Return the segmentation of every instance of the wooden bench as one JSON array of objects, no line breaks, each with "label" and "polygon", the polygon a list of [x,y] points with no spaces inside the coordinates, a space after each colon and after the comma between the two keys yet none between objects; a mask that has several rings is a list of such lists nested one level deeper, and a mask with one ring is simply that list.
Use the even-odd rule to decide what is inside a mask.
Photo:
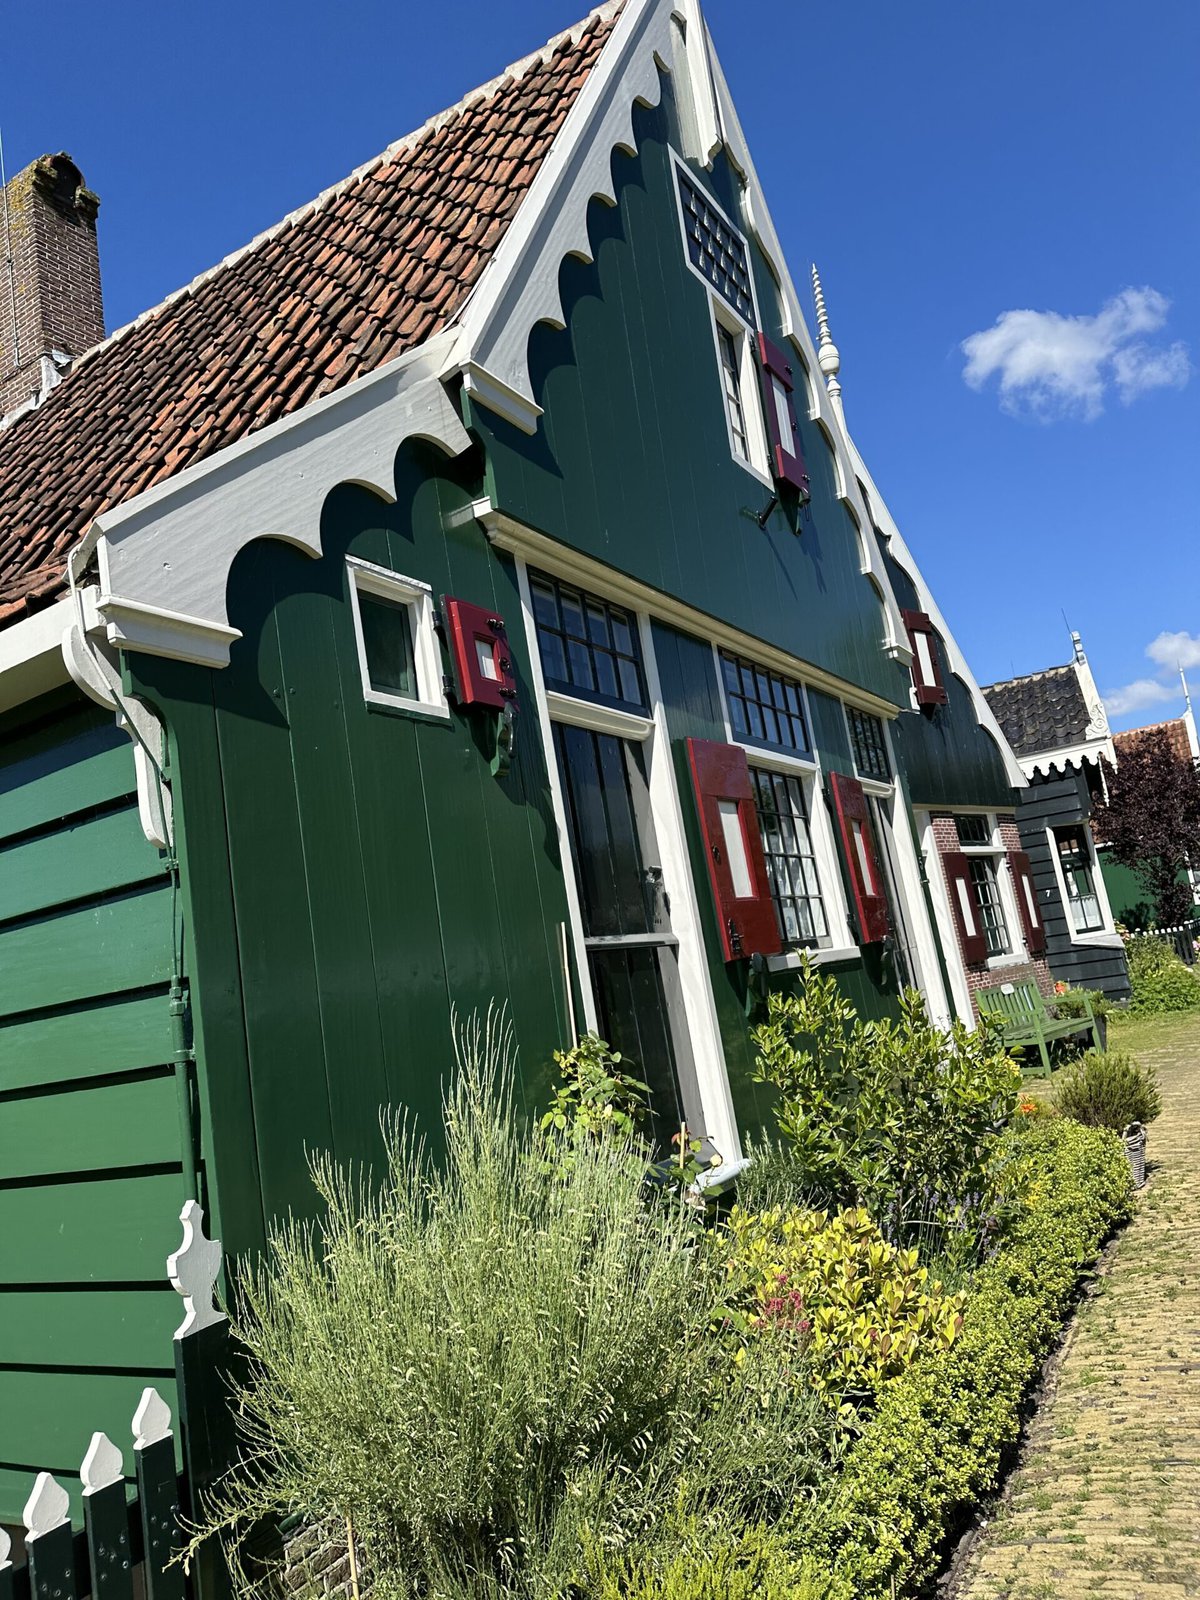
[{"label": "wooden bench", "polygon": [[1037,985],[1029,981],[1004,983],[995,988],[977,991],[976,998],[981,1017],[991,1018],[1002,1025],[1005,1045],[1015,1048],[1028,1048],[1036,1046],[1040,1054],[1042,1070],[1046,1076],[1051,1072],[1048,1044],[1050,1040],[1090,1032],[1093,1045],[1100,1045],[1099,1033],[1090,1002],[1084,997],[1085,1016],[1058,1018],[1052,1016]]}]

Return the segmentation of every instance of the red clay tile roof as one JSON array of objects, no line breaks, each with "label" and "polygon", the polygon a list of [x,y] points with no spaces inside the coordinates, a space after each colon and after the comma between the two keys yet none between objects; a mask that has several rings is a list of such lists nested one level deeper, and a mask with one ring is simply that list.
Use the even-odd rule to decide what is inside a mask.
[{"label": "red clay tile roof", "polygon": [[1124,731],[1114,736],[1114,746],[1119,760],[1123,752],[1131,749],[1148,735],[1164,733],[1171,748],[1179,759],[1190,764],[1192,759],[1187,727],[1184,718],[1179,718]]},{"label": "red clay tile roof", "polygon": [[408,350],[445,327],[462,305],[494,253],[612,29],[620,8],[609,4],[367,166],[86,355],[41,405],[0,432],[0,628],[51,601],[63,586],[64,557],[97,515]]}]

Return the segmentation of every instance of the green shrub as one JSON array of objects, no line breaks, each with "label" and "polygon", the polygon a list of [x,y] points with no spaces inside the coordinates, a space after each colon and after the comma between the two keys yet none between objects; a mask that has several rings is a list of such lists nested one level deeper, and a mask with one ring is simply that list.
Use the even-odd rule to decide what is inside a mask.
[{"label": "green shrub", "polygon": [[1192,969],[1181,961],[1171,945],[1161,939],[1146,937],[1129,939],[1126,946],[1132,992],[1128,1010],[1134,1014],[1149,1015],[1200,1009],[1200,980]]},{"label": "green shrub", "polygon": [[648,1112],[649,1086],[622,1070],[623,1057],[594,1033],[588,1033],[570,1050],[553,1052],[560,1079],[552,1103],[541,1119],[541,1128],[556,1152],[556,1170],[564,1171],[571,1161],[574,1149],[579,1143],[609,1140],[625,1141],[634,1135]]},{"label": "green shrub", "polygon": [[579,1571],[585,1536],[615,1554],[678,1509],[705,1514],[715,1502],[748,1521],[777,1514],[828,1461],[829,1412],[808,1387],[791,1382],[771,1356],[737,1367],[710,1328],[717,1286],[692,1213],[668,1197],[647,1201],[644,1146],[613,1138],[581,1140],[561,1173],[546,1132],[523,1129],[512,1112],[509,1049],[502,1029],[468,1028],[459,1044],[460,1066],[446,1104],[446,1164],[435,1171],[403,1124],[391,1129],[388,1171],[374,1188],[323,1158],[313,1165],[326,1216],[319,1228],[290,1223],[273,1232],[265,1261],[242,1272],[235,1297],[235,1330],[247,1353],[250,1373],[235,1401],[242,1460],[206,1513],[239,1568],[240,1542],[264,1515],[354,1528],[376,1596],[464,1600],[565,1593]]},{"label": "green shrub", "polygon": [[776,1118],[801,1190],[827,1207],[864,1206],[890,1240],[900,1243],[920,1242],[928,1254],[940,1250],[947,1235],[959,1232],[977,1249],[991,1228],[1002,1194],[1004,1128],[1014,1112],[1020,1073],[992,1030],[955,1024],[946,1032],[929,1022],[921,996],[911,989],[901,997],[899,1021],[862,1022],[833,979],[805,967],[796,993],[769,995],[767,1021],[753,1029],[757,1078],[777,1089]]},{"label": "green shrub", "polygon": [[811,1210],[781,1210],[750,1214],[736,1205],[718,1239],[727,1277],[726,1322],[747,1339],[778,1338],[795,1348],[814,1387],[834,1405],[870,1400],[882,1383],[906,1369],[921,1353],[948,1348],[961,1328],[965,1295],[946,1295],[921,1264],[916,1249],[898,1249],[885,1241],[864,1209],[851,1209],[834,1216]]},{"label": "green shrub", "polygon": [[1161,1113],[1161,1097],[1157,1077],[1152,1069],[1142,1067],[1126,1052],[1114,1051],[1106,1053],[1090,1050],[1060,1076],[1054,1103],[1060,1113],[1085,1126],[1107,1128],[1119,1133],[1132,1122],[1149,1123]]},{"label": "green shrub", "polygon": [[692,1519],[681,1529],[672,1524],[651,1551],[638,1551],[614,1561],[598,1553],[584,1588],[589,1600],[727,1600],[853,1600],[848,1586],[820,1571],[774,1527],[730,1528],[722,1523],[715,1528]]},{"label": "green shrub", "polygon": [[1022,1213],[994,1258],[978,1270],[960,1336],[944,1355],[914,1365],[881,1390],[876,1413],[849,1451],[826,1496],[800,1513],[793,1535],[861,1600],[885,1600],[909,1594],[932,1573],[953,1521],[995,1483],[1005,1450],[1018,1437],[1020,1401],[1057,1331],[1082,1268],[1093,1260],[1112,1225],[1129,1211],[1130,1177],[1121,1142],[1111,1133],[1055,1117],[1024,1125],[1018,1138],[1024,1198]]},{"label": "green shrub", "polygon": [[1086,1017],[1089,1003],[1093,1017],[1107,1017],[1114,1009],[1113,1003],[1103,991],[1074,988],[1056,985],[1052,1005],[1056,1015],[1061,1018]]}]

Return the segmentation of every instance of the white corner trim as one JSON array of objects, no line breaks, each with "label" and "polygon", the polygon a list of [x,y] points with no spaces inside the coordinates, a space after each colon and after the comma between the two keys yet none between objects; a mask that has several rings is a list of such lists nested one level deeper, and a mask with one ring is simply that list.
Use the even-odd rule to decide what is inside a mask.
[{"label": "white corner trim", "polygon": [[71,599],[63,598],[43,610],[0,630],[0,712],[4,712],[68,681],[68,675],[61,648],[62,636],[72,617]]},{"label": "white corner trim", "polygon": [[473,360],[468,360],[461,365],[464,387],[473,399],[529,435],[534,435],[543,409],[532,397],[519,391]]},{"label": "white corner trim", "polygon": [[96,548],[102,589],[99,605],[110,644],[213,667],[227,665],[230,644],[239,636],[226,614],[226,588],[230,569],[239,552],[259,537],[279,537],[315,557],[321,554],[320,517],[327,494],[342,482],[363,485],[390,503],[394,498],[394,457],[404,439],[421,436],[455,457],[470,446],[469,436],[437,375],[450,339],[443,334],[392,363],[235,444],[97,518],[72,559],[76,573],[92,545]]},{"label": "white corner trim", "polygon": [[566,325],[559,289],[559,268],[568,255],[589,263],[592,259],[587,214],[592,198],[616,204],[611,165],[614,150],[634,153],[633,111],[635,104],[658,105],[661,92],[659,69],[670,70],[674,54],[671,34],[675,0],[629,0],[537,173],[526,196],[461,317],[459,348],[446,363],[446,373],[471,365],[488,376],[474,392],[489,407],[496,394],[520,397],[528,413],[536,407],[528,365],[528,340],[534,325],[543,321],[560,330]]}]

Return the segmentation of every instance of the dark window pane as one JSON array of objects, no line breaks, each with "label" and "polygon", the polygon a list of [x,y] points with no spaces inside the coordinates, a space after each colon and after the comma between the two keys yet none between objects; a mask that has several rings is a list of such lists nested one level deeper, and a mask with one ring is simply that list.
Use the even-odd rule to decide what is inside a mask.
[{"label": "dark window pane", "polygon": [[554,629],[559,629],[559,619],[557,602],[553,589],[539,582],[531,582],[531,595],[535,619],[538,624]]},{"label": "dark window pane", "polygon": [[610,609],[609,616],[614,646],[620,652],[628,656],[632,656],[639,653],[636,649],[629,621],[623,613]]},{"label": "dark window pane", "polygon": [[624,657],[618,657],[618,664],[620,679],[620,698],[634,704],[644,704],[645,696],[641,684],[638,668],[634,662]]},{"label": "dark window pane", "polygon": [[603,609],[593,602],[588,602],[587,609],[588,633],[593,643],[609,648],[610,643],[608,621]]},{"label": "dark window pane", "polygon": [[547,686],[561,692],[574,693],[644,710],[646,698],[637,633],[627,613],[611,609],[604,600],[557,584],[553,579],[539,574],[531,583],[540,650]]},{"label": "dark window pane", "polygon": [[606,651],[596,650],[593,655],[596,677],[596,686],[599,692],[614,699],[620,697],[620,688],[613,656]]},{"label": "dark window pane", "polygon": [[654,1141],[660,1153],[668,1154],[672,1136],[677,1133],[683,1118],[675,1055],[671,1039],[661,965],[669,956],[655,948],[619,948],[590,951],[589,961],[601,1035],[628,1060],[630,1071],[648,1084]]},{"label": "dark window pane", "polygon": [[361,591],[357,595],[370,686],[376,691],[410,699],[417,699],[413,649],[411,611],[408,604]]},{"label": "dark window pane", "polygon": [[799,780],[790,775],[750,769],[770,887],[783,940],[788,946],[813,942],[825,936],[827,927],[820,893],[803,786]]}]

